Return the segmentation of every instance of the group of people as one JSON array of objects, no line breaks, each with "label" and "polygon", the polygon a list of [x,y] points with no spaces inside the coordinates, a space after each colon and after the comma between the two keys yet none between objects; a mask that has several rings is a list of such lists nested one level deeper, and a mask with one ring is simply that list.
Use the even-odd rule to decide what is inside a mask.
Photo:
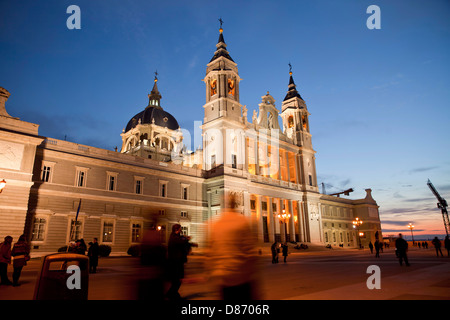
[{"label": "group of people", "polygon": [[[28,244],[27,244],[25,236],[21,235],[16,243],[12,246],[13,238],[10,236],[5,236],[4,241],[0,245],[0,285],[11,285],[16,287],[20,285],[19,280],[23,266],[25,266],[30,258],[30,249]],[[13,281],[10,281],[7,274],[7,269],[9,264],[11,264],[12,259],[14,269],[12,277]]]},{"label": "group of people", "polygon": [[[141,247],[141,264],[147,268],[145,274],[140,277],[138,281],[138,298],[144,300],[162,300],[166,299],[176,301],[181,299],[179,291],[184,275],[184,266],[187,261],[187,257],[191,249],[190,237],[184,236],[180,224],[174,224],[169,239],[167,249],[163,244],[159,233],[155,230],[150,230],[145,233]],[[165,283],[166,279],[170,284],[169,290],[165,293]]]},{"label": "group of people", "polygon": [[[216,288],[222,300],[246,301],[256,299],[257,271],[256,262],[257,258],[256,241],[247,219],[236,209],[238,202],[236,195],[230,194],[225,200],[225,208],[220,217],[211,227],[210,249],[207,254],[207,262],[208,270],[200,281],[207,281]],[[151,230],[145,233],[141,249],[141,263],[148,268],[139,281],[139,299],[161,300],[166,299],[176,301],[182,299],[179,292],[185,273],[185,264],[192,245],[189,237],[182,235],[181,224],[174,224],[168,242],[167,249],[162,244],[158,233]],[[168,291],[164,290],[166,280],[168,284]]]},{"label": "group of people", "polygon": [[375,258],[376,257],[380,257],[379,253],[381,252],[379,251],[383,252],[383,243],[381,242],[377,239],[375,242],[375,245],[372,244],[372,242],[369,242],[369,248],[371,252],[372,254],[373,252],[374,247],[376,252]]},{"label": "group of people", "polygon": [[88,251],[89,263],[89,272],[92,273],[96,273],[98,264],[99,252],[98,238],[93,238],[93,242],[89,242],[89,249],[88,249],[84,240],[85,239],[82,239],[76,240],[74,245],[68,248],[68,251],[74,253],[84,255],[86,254],[86,251]]},{"label": "group of people", "polygon": [[278,255],[280,251],[281,251],[284,258],[284,263],[286,263],[286,261],[288,254],[288,246],[286,242],[283,244],[276,242],[274,242],[271,247],[272,257],[272,264],[275,264],[279,262]]},{"label": "group of people", "polygon": [[[408,244],[406,240],[404,240],[401,232],[398,237],[395,242],[396,255],[399,260],[400,265],[403,265],[403,262],[405,262],[405,266],[410,266],[407,255],[408,248]],[[441,241],[436,237],[430,242],[434,245],[436,252],[436,256],[443,256],[441,248]],[[446,236],[444,242],[444,246],[447,250],[449,258],[450,256],[450,241],[449,236]],[[375,245],[377,252],[377,257],[379,257],[379,250],[382,250],[382,245],[380,244],[377,245],[378,239]],[[421,247],[428,248],[427,242],[423,242]],[[372,253],[372,247],[370,242],[369,246]],[[420,241],[419,243],[419,249],[420,247]]]}]

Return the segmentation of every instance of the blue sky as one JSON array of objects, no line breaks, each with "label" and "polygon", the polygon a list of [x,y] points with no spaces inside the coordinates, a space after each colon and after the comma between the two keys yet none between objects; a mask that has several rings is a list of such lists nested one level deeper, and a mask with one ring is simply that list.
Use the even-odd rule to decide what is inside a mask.
[{"label": "blue sky", "polygon": [[[426,183],[429,178],[444,198],[450,201],[450,157],[448,133],[450,92],[450,3],[446,1],[325,0],[313,1],[212,1],[51,0],[5,1],[0,2],[0,85],[12,93],[7,105],[8,114],[40,125],[39,134],[108,149],[121,146],[120,134],[130,118],[145,108],[153,83],[154,71],[158,70],[162,107],[176,117],[182,127],[192,131],[194,121],[202,121],[206,87],[202,81],[218,40],[219,16],[224,20],[224,36],[231,56],[238,65],[241,78],[240,98],[251,114],[268,90],[275,99],[279,109],[287,90],[290,61],[297,87],[308,106],[319,184],[324,182],[328,193],[354,187],[351,198],[363,198],[368,187],[380,206],[380,214],[385,235],[410,231],[405,227],[410,221],[416,225],[416,234],[445,234],[442,216]],[[66,8],[73,3],[81,8],[81,30],[68,30]],[[379,5],[381,12],[381,30],[369,30],[366,25],[368,5]]]}]

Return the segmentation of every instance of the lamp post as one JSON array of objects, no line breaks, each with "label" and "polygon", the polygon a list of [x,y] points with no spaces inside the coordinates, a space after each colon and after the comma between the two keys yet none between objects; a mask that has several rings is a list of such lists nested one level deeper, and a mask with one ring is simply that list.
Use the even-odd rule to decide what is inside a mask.
[{"label": "lamp post", "polygon": [[354,226],[352,227],[357,229],[359,245],[359,248],[361,248],[361,233],[359,231],[360,226],[363,222],[364,221],[360,220],[357,216],[353,222],[352,221],[353,225]]},{"label": "lamp post", "polygon": [[415,243],[414,241],[413,234],[413,230],[415,226],[411,223],[408,224],[410,225],[406,226],[410,229],[413,243],[413,247]]},{"label": "lamp post", "polygon": [[280,223],[284,223],[285,229],[285,242],[287,242],[287,220],[290,219],[291,216],[288,212],[287,214],[284,208],[282,211],[282,214],[278,214],[278,218],[280,219]]},{"label": "lamp post", "polygon": [[6,185],[6,182],[3,178],[0,182],[0,193],[2,192]]}]

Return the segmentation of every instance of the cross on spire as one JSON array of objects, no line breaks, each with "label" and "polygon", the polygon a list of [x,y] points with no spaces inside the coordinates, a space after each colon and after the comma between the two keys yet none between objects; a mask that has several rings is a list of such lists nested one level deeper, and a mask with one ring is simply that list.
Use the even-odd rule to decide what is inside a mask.
[{"label": "cross on spire", "polygon": [[289,72],[292,73],[292,66],[290,62],[288,63],[289,67]]},{"label": "cross on spire", "polygon": [[222,28],[223,20],[220,18],[218,19],[220,23],[220,28]]},{"label": "cross on spire", "polygon": [[155,75],[155,80],[154,78],[155,82],[159,79],[157,78],[158,74],[157,69],[154,73]]}]

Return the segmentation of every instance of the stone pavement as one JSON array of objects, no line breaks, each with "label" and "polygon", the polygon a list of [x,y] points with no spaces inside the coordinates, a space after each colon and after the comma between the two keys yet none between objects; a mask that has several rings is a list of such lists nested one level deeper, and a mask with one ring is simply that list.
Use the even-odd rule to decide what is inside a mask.
[{"label": "stone pavement", "polygon": [[[434,249],[411,249],[408,255],[411,267],[400,266],[392,248],[384,251],[378,259],[367,250],[345,249],[317,250],[313,248],[300,251],[292,250],[284,264],[281,255],[279,264],[272,264],[269,248],[262,248],[259,263],[258,299],[267,300],[450,300],[450,259],[445,252],[443,257],[436,257]],[[109,257],[100,259],[98,273],[89,275],[89,300],[136,300],[137,280],[144,271],[137,258],[127,257]],[[180,293],[186,300],[215,300],[219,298],[217,290],[208,278],[207,258],[199,251],[194,251],[194,255],[189,256],[186,266],[186,277],[180,289]],[[33,300],[34,287],[41,259],[32,259],[23,270],[20,287],[0,286],[0,300]],[[371,264],[380,267],[380,289],[369,289],[366,283],[371,274],[366,271]],[[11,279],[12,266],[8,266],[8,272]]]}]

